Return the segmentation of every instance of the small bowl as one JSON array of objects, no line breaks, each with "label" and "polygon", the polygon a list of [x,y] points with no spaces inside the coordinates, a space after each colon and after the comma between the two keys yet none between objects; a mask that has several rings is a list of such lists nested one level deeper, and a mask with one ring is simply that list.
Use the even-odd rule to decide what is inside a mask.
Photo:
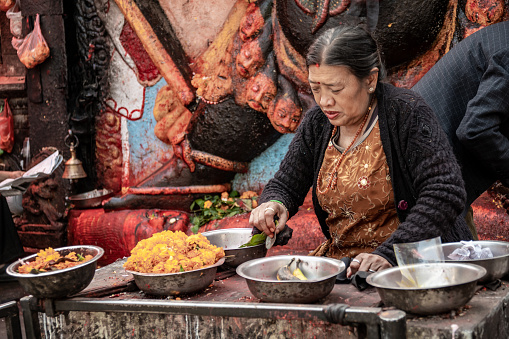
[{"label": "small bowl", "polygon": [[[75,252],[83,256],[88,255],[93,255],[92,259],[79,265],[59,270],[34,274],[21,274],[17,272],[18,268],[22,263],[18,260],[10,265],[5,272],[16,278],[24,290],[35,297],[40,298],[61,298],[75,294],[81,291],[87,287],[94,277],[98,259],[104,254],[104,250],[100,247],[87,245],[78,245],[59,248],[54,249],[62,256]],[[21,259],[24,263],[36,260],[37,253]]]},{"label": "small bowl", "polygon": [[238,247],[250,241],[252,234],[252,228],[232,228],[230,229],[225,229],[210,231],[202,233],[210,242],[213,245],[224,248],[226,259],[224,265],[235,268],[247,261],[258,258],[265,257],[267,250],[264,242],[263,244],[241,248]]},{"label": "small bowl", "polygon": [[[249,289],[254,296],[266,302],[285,303],[312,303],[327,296],[333,289],[337,275],[346,269],[343,262],[335,259],[322,257],[282,255],[256,259],[244,263],[237,267],[236,271],[239,276],[245,278]],[[300,268],[308,280],[297,280],[281,281],[277,279],[276,275],[279,268],[289,263],[293,257],[302,261]]]},{"label": "small bowl", "polygon": [[73,204],[76,209],[80,209],[95,208],[101,206],[102,202],[103,201],[113,196],[113,191],[106,189],[95,189],[95,190],[87,192],[81,194],[73,195],[68,198],[71,203]]},{"label": "small bowl", "polygon": [[215,277],[218,267],[224,263],[225,259],[224,256],[213,265],[203,268],[190,271],[174,273],[143,273],[127,270],[127,272],[131,273],[134,277],[135,282],[139,289],[148,294],[164,296],[195,293],[202,290],[211,284]]},{"label": "small bowl", "polygon": [[489,247],[494,257],[486,259],[466,260],[453,260],[447,257],[457,248],[461,248],[463,245],[461,242],[447,243],[441,245],[444,255],[444,261],[450,263],[462,263],[475,264],[483,267],[487,270],[487,274],[479,280],[479,283],[488,283],[501,278],[509,272],[509,242],[499,241],[473,241],[474,244],[479,244],[482,248]]},{"label": "small bowl", "polygon": [[423,287],[401,287],[398,283],[402,282],[403,276],[401,267],[393,267],[367,276],[367,282],[376,288],[384,304],[388,306],[393,306],[407,312],[422,315],[431,315],[447,312],[465,305],[475,294],[478,280],[486,274],[486,269],[480,266],[461,263],[434,263],[430,264],[418,264],[405,266],[417,277],[430,277],[430,283]]}]

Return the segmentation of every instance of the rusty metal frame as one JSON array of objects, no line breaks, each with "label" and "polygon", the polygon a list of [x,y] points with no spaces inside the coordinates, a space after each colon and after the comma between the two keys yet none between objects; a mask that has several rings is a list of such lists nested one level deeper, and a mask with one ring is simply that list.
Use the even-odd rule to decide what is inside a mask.
[{"label": "rusty metal frame", "polygon": [[6,318],[6,322],[7,338],[10,339],[22,339],[22,334],[20,322],[19,311],[18,305],[16,301],[11,301],[0,305],[0,318]]},{"label": "rusty metal frame", "polygon": [[[174,300],[169,301],[161,300],[100,300],[89,298],[78,298],[58,300],[47,299],[39,300],[31,296],[20,299],[26,328],[31,327],[27,332],[29,338],[41,338],[40,334],[36,333],[35,328],[40,328],[38,323],[37,312],[44,312],[49,316],[53,317],[58,314],[68,312],[117,312],[163,314],[184,314],[198,316],[206,316],[281,319],[294,320],[319,320],[349,326],[355,326],[358,330],[358,338],[373,339],[406,338],[406,312],[399,310],[391,310],[385,311],[377,307],[352,307],[342,304],[320,305],[302,305],[266,303],[249,303],[182,301]],[[339,308],[341,312],[335,312]]]}]

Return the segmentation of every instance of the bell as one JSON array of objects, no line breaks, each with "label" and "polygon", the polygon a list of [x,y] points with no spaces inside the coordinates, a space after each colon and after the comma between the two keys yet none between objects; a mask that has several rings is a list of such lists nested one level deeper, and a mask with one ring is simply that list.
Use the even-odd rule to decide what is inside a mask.
[{"label": "bell", "polygon": [[[68,179],[78,179],[87,177],[87,175],[83,168],[82,163],[78,158],[77,160],[76,153],[74,143],[67,145],[70,147],[71,157],[64,165],[64,172],[61,178]],[[71,131],[68,132],[72,135]]]}]

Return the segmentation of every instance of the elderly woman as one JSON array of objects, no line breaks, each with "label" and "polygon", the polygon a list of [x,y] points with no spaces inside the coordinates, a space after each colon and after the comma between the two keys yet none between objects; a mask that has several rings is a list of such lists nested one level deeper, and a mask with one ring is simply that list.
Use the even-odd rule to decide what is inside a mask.
[{"label": "elderly woman", "polygon": [[[419,241],[440,236],[443,242],[470,240],[472,236],[463,218],[459,216],[463,208],[466,196],[460,170],[451,148],[432,111],[416,93],[381,82],[384,72],[376,43],[369,33],[360,27],[340,26],[327,31],[316,40],[309,49],[306,62],[308,69],[310,85],[317,105],[307,112],[295,135],[286,155],[273,179],[266,185],[260,198],[260,206],[251,212],[250,224],[271,238],[282,232],[286,235],[285,225],[288,219],[295,214],[311,187],[314,209],[323,232],[327,239],[313,254],[337,258],[353,258],[346,274],[350,277],[359,270],[372,272],[388,268],[396,264],[393,244]],[[280,219],[277,225],[274,221],[276,216]]]}]

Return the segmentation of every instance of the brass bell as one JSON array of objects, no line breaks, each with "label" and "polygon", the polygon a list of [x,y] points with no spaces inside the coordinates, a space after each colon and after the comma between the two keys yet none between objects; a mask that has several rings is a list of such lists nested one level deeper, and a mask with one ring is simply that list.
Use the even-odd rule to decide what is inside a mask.
[{"label": "brass bell", "polygon": [[[78,138],[74,135],[73,135],[71,130],[69,130],[69,134],[64,141],[66,145],[70,148],[71,156],[69,160],[65,162],[64,168],[64,172],[62,178],[66,179],[70,179],[70,180],[83,178],[87,177],[87,175],[83,168],[82,163],[78,158],[77,160],[75,148],[78,146],[79,142]],[[70,137],[74,137],[75,141],[71,141],[69,145],[68,142]]]}]

